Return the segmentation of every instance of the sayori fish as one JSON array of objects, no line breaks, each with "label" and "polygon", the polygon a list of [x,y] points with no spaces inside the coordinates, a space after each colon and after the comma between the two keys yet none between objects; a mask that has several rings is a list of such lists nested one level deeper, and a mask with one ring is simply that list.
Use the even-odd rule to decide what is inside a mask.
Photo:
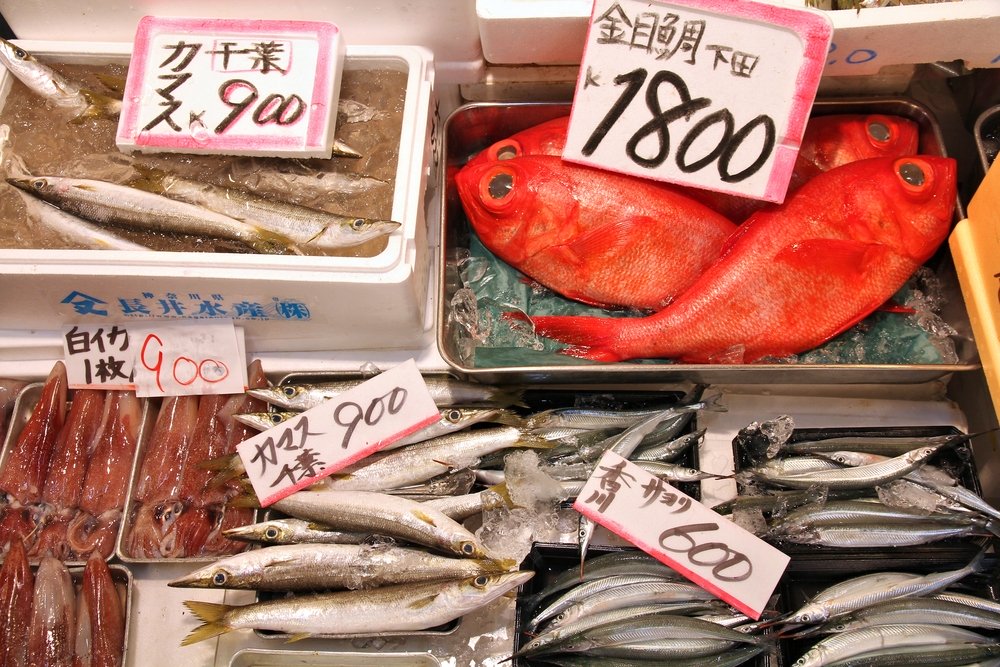
[{"label": "sayori fish", "polygon": [[398,222],[332,213],[263,197],[244,190],[219,186],[187,179],[160,170],[140,169],[141,176],[128,185],[208,209],[291,239],[299,250],[326,251],[352,247],[389,234],[401,226]]},{"label": "sayori fish", "polygon": [[190,601],[184,603],[203,623],[181,642],[186,645],[214,637],[235,629],[256,629],[290,633],[296,637],[333,634],[343,635],[362,634],[369,636],[380,633],[420,630],[443,624],[481,607],[522,585],[534,575],[533,571],[519,571],[495,575],[485,575],[459,580],[396,585],[364,590],[346,591],[281,598],[240,606]]},{"label": "sayori fish", "polygon": [[639,318],[613,318],[542,316],[529,318],[537,333],[571,344],[563,353],[606,362],[640,358],[665,358],[694,363],[748,363],[767,357],[782,358],[813,348],[849,328],[887,301],[932,254],[947,236],[956,196],[956,164],[948,158],[922,156],[896,159],[878,158],[851,163],[817,176],[777,209],[755,214],[735,233],[721,259],[710,267],[672,304],[651,316]]},{"label": "sayori fish", "polygon": [[273,254],[292,249],[295,243],[288,237],[207,209],[142,190],[102,180],[54,176],[7,178],[9,183],[70,213],[95,222],[113,224],[164,233],[180,233],[238,241],[259,252]]},{"label": "sayori fish", "polygon": [[291,544],[266,547],[227,557],[168,583],[171,587],[185,587],[279,591],[370,588],[387,585],[473,577],[483,574],[499,574],[507,569],[499,561],[443,556],[418,549],[381,544],[368,545],[326,544]]},{"label": "sayori fish", "polygon": [[643,179],[572,164],[550,156],[527,156],[464,167],[454,179],[470,224],[484,245],[507,263],[559,294],[588,304],[621,306],[642,309],[659,309],[686,289],[719,255],[727,238],[736,227],[724,217],[669,187]]},{"label": "sayori fish", "polygon": [[121,101],[86,89],[76,83],[70,81],[37,59],[21,47],[6,40],[0,38],[0,62],[19,80],[33,92],[58,107],[68,108],[83,117],[115,117],[121,112]]}]

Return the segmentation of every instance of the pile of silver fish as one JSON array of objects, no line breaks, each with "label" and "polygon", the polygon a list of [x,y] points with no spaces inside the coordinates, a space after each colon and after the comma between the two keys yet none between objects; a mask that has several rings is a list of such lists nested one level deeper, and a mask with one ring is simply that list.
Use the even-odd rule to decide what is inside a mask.
[{"label": "pile of silver fish", "polygon": [[[853,666],[882,667],[901,665],[994,665],[1000,663],[1000,642],[994,637],[1000,626],[1000,604],[993,599],[961,590],[957,586],[965,577],[984,570],[985,550],[963,567],[954,570],[935,572],[878,571],[839,581],[820,590],[801,606],[780,619],[781,635],[795,639],[794,646],[806,643],[793,667]],[[981,583],[972,590],[982,591]]]},{"label": "pile of silver fish", "polygon": [[[217,186],[134,164],[137,175],[125,183],[89,178],[77,178],[62,174],[31,174],[15,155],[6,180],[24,194],[25,204],[32,217],[70,243],[99,249],[150,250],[146,246],[123,237],[116,230],[125,229],[171,235],[180,234],[220,240],[223,244],[206,244],[209,248],[285,254],[329,254],[356,247],[389,234],[401,226],[398,222],[347,214],[334,213],[268,197],[240,188]],[[96,118],[115,119],[121,113],[120,91],[96,92],[67,79],[18,46],[0,38],[0,62],[35,95],[81,119]],[[344,109],[348,121],[374,118],[378,112],[356,101]],[[333,150],[338,157],[360,158],[359,152],[338,141]],[[370,187],[364,184],[365,177],[345,178],[345,188]],[[325,180],[324,187],[335,187],[335,176]],[[384,184],[376,179],[366,179],[373,183]],[[190,127],[192,134],[200,128]]]},{"label": "pile of silver fish", "polygon": [[43,557],[36,571],[32,572],[24,549],[19,541],[15,541],[7,552],[0,573],[0,663],[13,666],[30,665],[91,665],[95,667],[114,667],[122,664],[125,651],[125,608],[122,600],[124,591],[120,591],[105,560],[95,552],[88,560],[81,575],[75,578],[62,562],[49,556]]},{"label": "pile of silver fish", "polygon": [[62,362],[56,362],[41,390],[39,399],[16,439],[10,443],[0,474],[0,490],[4,494],[0,512],[0,543],[4,548],[15,542],[24,542],[31,558],[48,554],[62,560],[85,560],[92,551],[106,558],[114,551],[140,429],[141,405],[134,392],[79,389],[73,392],[69,408],[66,369]]},{"label": "pile of silver fish", "polygon": [[[245,543],[226,538],[224,530],[252,522],[253,509],[227,505],[241,490],[236,484],[211,484],[215,473],[206,463],[232,454],[238,444],[252,435],[253,431],[231,417],[237,413],[260,410],[262,403],[245,394],[229,395],[177,396],[164,398],[150,436],[144,440],[130,497],[130,505],[122,543],[123,555],[133,558],[178,558],[235,553],[245,548]],[[268,383],[259,361],[253,361],[248,368],[248,387],[265,387]]]},{"label": "pile of silver fish", "polygon": [[811,441],[787,441],[770,444],[768,451],[752,456],[754,433],[761,425],[753,424],[736,437],[743,456],[755,459],[756,464],[743,468],[737,476],[747,490],[753,491],[714,508],[750,525],[757,524],[760,536],[778,542],[840,548],[893,547],[920,545],[951,538],[979,538],[1000,534],[1000,512],[962,484],[957,472],[936,464],[946,453],[964,446],[976,433],[917,437],[897,435],[828,437]]},{"label": "pile of silver fish", "polygon": [[574,567],[558,574],[538,592],[521,597],[519,609],[522,636],[528,638],[513,655],[523,661],[573,665],[739,665],[773,648],[773,641],[763,633],[762,627],[698,586],[688,582],[674,571],[641,551],[623,550],[589,558],[583,575]]}]

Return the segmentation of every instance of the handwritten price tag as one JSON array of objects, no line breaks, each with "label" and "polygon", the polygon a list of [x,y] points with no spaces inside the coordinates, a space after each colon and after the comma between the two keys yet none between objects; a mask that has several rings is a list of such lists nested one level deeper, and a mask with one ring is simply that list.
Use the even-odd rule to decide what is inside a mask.
[{"label": "handwritten price tag", "polygon": [[246,357],[241,328],[236,328],[231,321],[209,321],[196,320],[152,323],[131,329],[136,391],[138,397],[244,393],[246,386]]},{"label": "handwritten price tag", "polygon": [[788,556],[680,491],[613,452],[604,455],[574,504],[576,510],[624,538],[754,619],[759,618],[789,561]]},{"label": "handwritten price tag", "polygon": [[208,153],[274,156],[331,157],[345,48],[339,28],[332,23],[305,21],[215,20],[144,17],[137,28],[116,140],[121,151]]},{"label": "handwritten price tag", "polygon": [[71,325],[63,328],[64,359],[70,388],[113,389],[135,389],[134,378],[134,353],[131,347],[132,339],[127,326],[118,324],[102,324],[98,325]]},{"label": "handwritten price tag", "polygon": [[823,67],[832,33],[832,21],[820,11],[723,0],[672,0],[666,3],[643,0],[595,0],[563,155],[567,160],[648,178],[778,202],[783,200]]},{"label": "handwritten price tag", "polygon": [[413,359],[378,375],[362,384],[240,444],[236,447],[263,508],[439,419],[440,413]]}]

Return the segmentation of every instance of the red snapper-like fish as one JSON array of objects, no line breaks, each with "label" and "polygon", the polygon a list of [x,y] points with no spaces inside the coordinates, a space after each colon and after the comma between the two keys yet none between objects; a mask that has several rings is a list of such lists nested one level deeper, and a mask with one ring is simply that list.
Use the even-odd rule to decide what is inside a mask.
[{"label": "red snapper-like fish", "polygon": [[572,344],[564,353],[602,362],[654,357],[697,363],[737,363],[795,354],[815,347],[857,323],[889,299],[947,237],[956,196],[956,165],[953,159],[923,156],[899,158],[876,158],[847,164],[815,177],[782,206],[753,215],[730,241],[721,259],[709,269],[672,305],[645,318],[531,317],[536,333]]},{"label": "red snapper-like fish", "polygon": [[540,283],[569,298],[590,304],[659,309],[687,288],[716,258],[735,226],[724,217],[672,189],[650,181],[567,163],[552,156],[523,156],[512,159],[466,166],[455,179],[467,216],[483,244],[509,264]]}]

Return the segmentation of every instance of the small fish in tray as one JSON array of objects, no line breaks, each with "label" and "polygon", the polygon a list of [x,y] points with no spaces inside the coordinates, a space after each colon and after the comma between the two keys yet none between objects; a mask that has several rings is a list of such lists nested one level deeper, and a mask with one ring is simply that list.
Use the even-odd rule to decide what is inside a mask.
[{"label": "small fish in tray", "polygon": [[765,538],[789,546],[797,544],[809,548],[887,549],[965,539],[978,540],[1000,533],[1000,513],[981,498],[968,441],[979,434],[961,434],[953,429],[927,428],[795,430],[788,416],[767,422],[751,424],[734,438],[742,495],[716,507],[716,511],[727,512]]}]

